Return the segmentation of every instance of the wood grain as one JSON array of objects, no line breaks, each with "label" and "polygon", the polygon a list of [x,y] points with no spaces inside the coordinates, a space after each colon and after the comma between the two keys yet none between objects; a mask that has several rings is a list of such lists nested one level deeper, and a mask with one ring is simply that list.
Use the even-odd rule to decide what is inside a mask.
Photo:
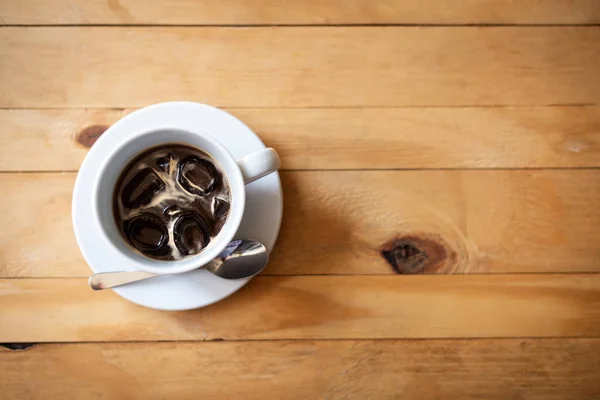
[{"label": "wood grain", "polygon": [[600,98],[600,86],[597,82],[597,67],[600,63],[600,27],[534,27],[526,28],[504,27],[312,27],[222,28],[114,27],[7,27],[0,30],[2,61],[0,65],[0,108],[38,108],[137,107],[166,100],[183,99],[203,102],[222,107],[295,107],[522,105],[597,104]]},{"label": "wood grain", "polygon": [[[599,150],[600,118],[600,2],[593,0],[463,0],[449,5],[433,0],[357,0],[340,4],[331,0],[233,0],[229,1],[53,0],[0,1],[0,215],[0,398],[121,399],[207,398],[456,399],[594,400],[600,397],[600,209]],[[92,292],[87,286],[88,269],[74,241],[69,212],[75,173],[89,148],[111,123],[137,107],[180,98],[224,107],[244,121],[281,153],[285,171],[281,174],[286,205],[281,234],[267,271],[233,296],[201,310],[165,313],[137,306],[110,292]],[[37,343],[23,351],[11,351],[15,343]]]},{"label": "wood grain", "polygon": [[416,276],[330,276],[258,277],[233,296],[209,307],[187,312],[164,312],[143,308],[126,301],[112,291],[94,292],[87,286],[87,279],[18,279],[0,280],[0,342],[141,341],[157,340],[322,339],[445,338],[512,337],[596,337],[600,335],[600,274],[521,274],[511,275]]},{"label": "wood grain", "polygon": [[[282,228],[266,274],[392,274],[392,264],[406,273],[591,272],[599,272],[600,210],[596,206],[600,200],[599,172],[594,170],[514,171],[314,171],[281,173],[286,204]],[[70,210],[75,173],[6,173],[0,175],[0,209],[8,211],[0,214],[0,225],[12,227],[0,231],[0,277],[85,277],[89,271],[76,245],[72,230]],[[382,255],[382,251],[391,251],[389,262]],[[414,252],[402,256],[403,248]]]},{"label": "wood grain", "polygon": [[[423,108],[283,109],[234,109],[229,111],[256,131],[267,144],[277,149],[282,159],[284,169],[365,169],[388,168],[525,168],[600,167],[600,106],[564,106],[564,107]],[[77,170],[89,148],[103,131],[131,110],[96,109],[92,110],[0,110],[0,147],[3,155],[0,159],[0,171],[52,171]]]},{"label": "wood grain", "polygon": [[5,24],[94,24],[197,24],[201,25],[298,24],[588,24],[600,22],[600,7],[595,0],[522,0],[517,2],[504,0],[461,0],[448,6],[437,0],[425,0],[417,2],[406,0],[363,0],[340,3],[332,0],[295,0],[283,2],[275,0],[232,0],[228,1],[210,0],[206,1],[166,0],[148,2],[141,0],[93,0],[82,2],[75,0],[27,0],[15,1],[5,0],[0,3],[0,23]]},{"label": "wood grain", "polygon": [[271,398],[302,399],[395,399],[428,400],[441,399],[505,400],[509,399],[582,400],[600,398],[600,356],[600,339],[510,339],[506,340],[464,340],[308,341],[293,341],[230,343],[137,343],[59,344],[37,345],[25,351],[13,352],[0,348],[0,390],[9,399],[37,399],[41,396],[66,400],[90,398],[112,400],[125,399],[206,399],[243,398],[249,400]]}]

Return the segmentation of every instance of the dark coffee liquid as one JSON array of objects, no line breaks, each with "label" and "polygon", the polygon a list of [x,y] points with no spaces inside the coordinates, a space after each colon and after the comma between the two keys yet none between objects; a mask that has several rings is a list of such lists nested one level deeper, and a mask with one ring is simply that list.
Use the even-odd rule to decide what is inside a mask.
[{"label": "dark coffee liquid", "polygon": [[143,254],[149,257],[162,260],[177,260],[200,253],[219,232],[223,226],[229,213],[230,191],[228,182],[209,155],[194,148],[182,145],[173,144],[153,148],[134,158],[124,169],[114,189],[113,199],[115,220],[122,235],[127,242]]}]

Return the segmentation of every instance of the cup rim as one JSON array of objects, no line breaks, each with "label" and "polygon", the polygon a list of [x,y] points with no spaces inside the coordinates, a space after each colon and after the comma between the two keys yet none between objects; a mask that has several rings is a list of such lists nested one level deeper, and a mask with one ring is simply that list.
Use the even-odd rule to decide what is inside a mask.
[{"label": "cup rim", "polygon": [[[220,143],[215,139],[202,131],[179,127],[173,124],[150,127],[136,132],[109,150],[98,170],[97,178],[93,185],[92,197],[94,214],[102,237],[108,243],[130,264],[125,267],[132,267],[136,269],[158,274],[174,274],[186,272],[200,268],[219,255],[236,234],[241,223],[245,206],[245,186],[242,174],[233,155]],[[220,170],[224,170],[223,163],[229,163],[228,171],[226,175],[231,191],[231,205],[230,212],[225,223],[217,235],[206,248],[197,254],[178,260],[159,260],[148,257],[137,251],[120,236],[124,246],[115,245],[105,228],[105,223],[114,223],[117,230],[112,207],[112,200],[109,205],[111,218],[110,222],[103,221],[99,212],[99,191],[101,184],[106,177],[105,172],[115,158],[119,156],[126,146],[145,137],[165,131],[172,131],[195,136],[217,149],[220,154],[215,156],[214,152],[210,152],[197,145],[183,141],[166,142],[161,144],[173,143],[179,143],[194,147],[210,155],[219,164]],[[159,143],[148,147],[142,147],[126,160],[124,165],[120,167],[114,181],[111,185],[111,200],[113,195],[114,186],[124,167],[132,158],[153,147],[162,145]]]}]

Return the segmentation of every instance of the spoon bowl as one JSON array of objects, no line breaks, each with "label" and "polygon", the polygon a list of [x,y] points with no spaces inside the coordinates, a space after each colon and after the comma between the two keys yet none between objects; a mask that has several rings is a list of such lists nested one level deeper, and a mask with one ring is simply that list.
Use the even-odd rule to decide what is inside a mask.
[{"label": "spoon bowl", "polygon": [[233,240],[218,257],[205,266],[206,270],[224,279],[242,279],[254,276],[262,271],[266,266],[268,262],[269,256],[267,249],[262,243],[252,240]]}]

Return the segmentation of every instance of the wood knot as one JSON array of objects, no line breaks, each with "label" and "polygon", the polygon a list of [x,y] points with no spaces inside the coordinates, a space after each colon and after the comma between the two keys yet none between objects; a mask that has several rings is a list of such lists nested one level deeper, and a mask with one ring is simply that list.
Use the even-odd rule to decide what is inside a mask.
[{"label": "wood knot", "polygon": [[85,128],[78,133],[76,137],[76,142],[83,146],[87,148],[91,148],[96,141],[108,128],[108,126],[102,125],[92,125]]},{"label": "wood knot", "polygon": [[394,270],[397,274],[432,274],[444,272],[448,264],[455,264],[457,257],[456,252],[448,246],[441,236],[436,234],[420,233],[416,233],[399,236],[381,247],[381,254]]}]

